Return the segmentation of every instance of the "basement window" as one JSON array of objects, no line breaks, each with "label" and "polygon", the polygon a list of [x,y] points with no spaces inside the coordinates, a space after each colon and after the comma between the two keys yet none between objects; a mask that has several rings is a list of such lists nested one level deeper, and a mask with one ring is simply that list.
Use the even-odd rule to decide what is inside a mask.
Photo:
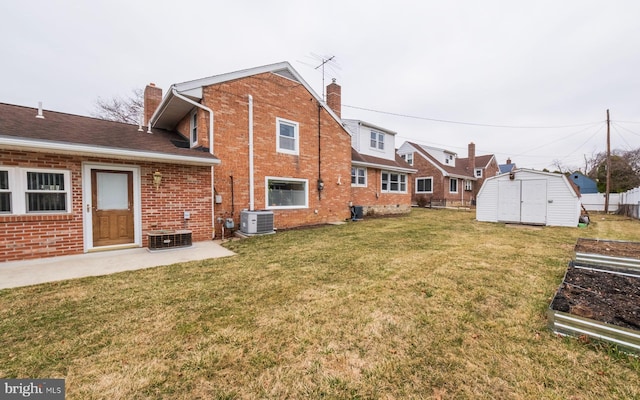
[{"label": "basement window", "polygon": [[308,208],[308,179],[285,178],[271,177],[265,177],[267,192],[267,209],[281,209],[304,208]]}]

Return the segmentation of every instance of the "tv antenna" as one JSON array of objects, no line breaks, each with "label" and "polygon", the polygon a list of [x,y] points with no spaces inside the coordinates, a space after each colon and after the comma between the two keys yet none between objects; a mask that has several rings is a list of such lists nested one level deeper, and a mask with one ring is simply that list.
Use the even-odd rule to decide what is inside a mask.
[{"label": "tv antenna", "polygon": [[325,64],[329,63],[331,61],[335,58],[335,56],[331,56],[331,57],[325,59],[325,57],[322,57],[322,63],[316,67],[315,68],[316,70],[321,67],[322,67],[322,97],[323,103],[325,100]]}]

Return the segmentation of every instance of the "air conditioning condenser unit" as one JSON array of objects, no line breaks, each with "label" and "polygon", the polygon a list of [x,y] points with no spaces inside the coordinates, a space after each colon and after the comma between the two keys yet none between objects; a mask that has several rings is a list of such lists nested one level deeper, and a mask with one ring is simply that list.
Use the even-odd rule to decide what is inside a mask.
[{"label": "air conditioning condenser unit", "polygon": [[249,235],[258,234],[266,234],[274,232],[274,223],[273,225],[274,215],[272,210],[261,210],[251,211],[245,210],[241,212],[241,222],[240,231],[245,234]]}]

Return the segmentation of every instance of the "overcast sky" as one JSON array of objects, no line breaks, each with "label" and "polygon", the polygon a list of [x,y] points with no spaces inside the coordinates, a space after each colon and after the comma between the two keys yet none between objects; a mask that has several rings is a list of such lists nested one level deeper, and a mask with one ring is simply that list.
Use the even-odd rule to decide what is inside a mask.
[{"label": "overcast sky", "polygon": [[406,140],[454,151],[466,158],[468,142],[476,143],[476,154],[495,154],[501,165],[509,157],[520,167],[543,169],[558,160],[566,167],[584,167],[584,158],[606,149],[606,110],[610,108],[612,148],[626,150],[640,148],[640,0],[554,0],[348,1],[260,0],[210,1],[112,0],[108,1],[4,0],[0,6],[0,102],[36,107],[41,100],[45,109],[90,116],[98,97],[125,96],[151,82],[166,90],[171,84],[288,60],[320,96],[323,90],[322,58],[335,57],[325,67],[325,85],[335,78],[342,87],[343,117],[363,120],[397,132],[396,148]]}]

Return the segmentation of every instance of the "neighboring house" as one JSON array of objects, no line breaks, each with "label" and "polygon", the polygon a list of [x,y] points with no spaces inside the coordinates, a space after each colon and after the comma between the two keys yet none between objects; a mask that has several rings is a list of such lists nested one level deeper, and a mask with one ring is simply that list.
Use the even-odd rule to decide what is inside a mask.
[{"label": "neighboring house", "polygon": [[351,165],[351,135],[341,124],[339,116],[325,104],[289,63],[283,62],[171,85],[164,98],[160,89],[150,86],[145,91],[145,117],[153,127],[177,131],[188,140],[188,147],[211,147],[222,163],[214,169],[215,213],[216,217],[215,232],[219,235],[226,220],[232,219],[236,228],[240,227],[241,210],[267,210],[273,212],[273,224],[276,229],[343,221],[351,216],[349,202],[353,200],[347,184]]},{"label": "neighboring house", "polygon": [[516,164],[512,162],[510,158],[509,157],[506,161],[506,164],[500,164],[499,167],[499,173],[502,174],[511,172],[512,170],[516,168]]},{"label": "neighboring house", "polygon": [[507,174],[502,174],[487,179],[479,192],[476,211],[477,221],[517,223],[539,225],[577,227],[581,211],[580,194],[564,174],[552,173],[523,169],[516,169]]},{"label": "neighboring house", "polygon": [[395,132],[374,125],[363,121],[350,119],[343,119],[343,124],[352,133],[351,144],[352,148],[351,157],[351,196],[353,204],[362,207],[363,214],[382,214],[405,213],[410,211],[411,205],[412,182],[411,177],[416,171],[395,152]]},{"label": "neighboring house", "polygon": [[0,105],[0,261],[23,260],[103,250],[148,246],[148,231],[184,229],[192,230],[192,240],[199,241],[212,239],[213,212],[211,185],[212,167],[221,162],[201,145],[190,148],[183,147],[184,138],[169,130],[142,128],[138,126],[8,104]]},{"label": "neighboring house", "polygon": [[468,144],[468,158],[458,158],[456,153],[451,151],[417,144],[410,142],[406,142],[398,149],[397,153],[417,170],[415,176],[414,189],[412,193],[412,202],[416,204],[427,203],[436,203],[448,206],[470,206],[475,204],[476,196],[485,179],[494,176],[498,173],[498,165],[494,155],[485,155],[475,156],[475,143]]},{"label": "neighboring house", "polygon": [[576,186],[578,187],[580,194],[589,194],[598,193],[598,190],[596,181],[583,174],[579,170],[570,174],[569,177]]}]

